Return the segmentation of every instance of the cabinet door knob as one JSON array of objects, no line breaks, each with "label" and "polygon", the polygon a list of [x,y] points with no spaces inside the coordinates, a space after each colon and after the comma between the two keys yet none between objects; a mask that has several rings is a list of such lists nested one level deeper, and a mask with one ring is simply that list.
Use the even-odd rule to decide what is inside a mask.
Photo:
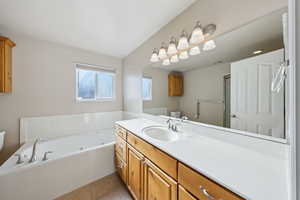
[{"label": "cabinet door knob", "polygon": [[232,114],[231,116],[232,118],[236,118],[238,117],[234,114]]}]

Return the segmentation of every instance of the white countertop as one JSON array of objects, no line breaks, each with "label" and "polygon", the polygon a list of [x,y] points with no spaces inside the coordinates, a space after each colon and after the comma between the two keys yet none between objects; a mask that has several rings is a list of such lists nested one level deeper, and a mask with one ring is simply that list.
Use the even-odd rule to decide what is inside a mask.
[{"label": "white countertop", "polygon": [[216,130],[198,126],[196,128],[186,124],[182,125],[179,129],[179,139],[172,142],[163,142],[150,138],[142,133],[142,129],[149,126],[162,125],[166,126],[165,121],[151,121],[147,119],[132,119],[134,120],[119,121],[118,124],[138,136],[187,165],[237,194],[249,200],[288,200],[288,164],[287,153],[288,145],[284,144],[279,144],[272,142],[248,138],[244,136],[227,135],[216,133]]}]

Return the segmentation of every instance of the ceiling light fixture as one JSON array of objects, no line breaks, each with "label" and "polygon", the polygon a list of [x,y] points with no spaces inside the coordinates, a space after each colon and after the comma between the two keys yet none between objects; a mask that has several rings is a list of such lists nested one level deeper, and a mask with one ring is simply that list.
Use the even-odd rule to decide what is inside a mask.
[{"label": "ceiling light fixture", "polygon": [[175,37],[172,37],[169,44],[167,52],[168,55],[172,55],[177,53],[178,52],[176,46],[176,41]]},{"label": "ceiling light fixture", "polygon": [[210,40],[206,42],[205,42],[203,46],[203,51],[209,51],[214,49],[215,47],[216,49],[216,45],[214,41],[215,40]]},{"label": "ceiling light fixture", "polygon": [[193,56],[201,53],[199,46],[203,44],[202,51],[208,51],[216,48],[216,44],[212,36],[216,31],[216,24],[209,24],[203,27],[202,28],[201,24],[198,20],[190,36],[187,32],[183,30],[178,41],[175,37],[171,37],[168,47],[163,41],[160,49],[154,49],[151,56],[150,61],[154,63],[162,60],[162,65],[170,65],[171,63],[175,63],[179,62],[179,59],[184,60],[189,58],[189,55]]},{"label": "ceiling light fixture", "polygon": [[201,53],[199,46],[195,46],[193,47],[189,50],[189,54],[192,56],[197,55]]},{"label": "ceiling light fixture", "polygon": [[151,56],[150,61],[154,63],[154,62],[158,62],[159,60],[158,54],[158,50],[155,48],[153,51],[152,55]]}]

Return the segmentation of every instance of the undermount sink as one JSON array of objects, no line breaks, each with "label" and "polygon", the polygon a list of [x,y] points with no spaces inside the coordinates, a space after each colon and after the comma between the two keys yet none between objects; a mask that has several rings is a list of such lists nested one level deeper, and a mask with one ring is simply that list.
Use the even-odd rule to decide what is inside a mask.
[{"label": "undermount sink", "polygon": [[142,133],[149,137],[153,138],[154,139],[167,142],[174,141],[178,139],[178,134],[176,132],[170,131],[167,127],[161,126],[149,126],[151,127],[147,127],[142,130]]}]

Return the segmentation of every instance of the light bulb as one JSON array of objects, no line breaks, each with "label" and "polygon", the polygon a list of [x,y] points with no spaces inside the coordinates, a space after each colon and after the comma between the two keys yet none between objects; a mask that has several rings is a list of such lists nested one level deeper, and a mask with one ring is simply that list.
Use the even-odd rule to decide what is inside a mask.
[{"label": "light bulb", "polygon": [[170,60],[170,62],[175,63],[179,62],[178,55],[176,54],[177,55],[173,55]]},{"label": "light bulb", "polygon": [[201,43],[204,39],[204,36],[202,28],[200,22],[198,21],[191,35],[190,41],[188,41],[192,44],[197,44]]},{"label": "light bulb", "polygon": [[154,49],[150,59],[151,62],[158,62],[159,60],[158,54],[157,53],[157,49]]},{"label": "light bulb", "polygon": [[174,37],[172,37],[168,47],[167,54],[169,55],[176,54],[178,52],[176,46],[176,41]]},{"label": "light bulb", "polygon": [[194,47],[190,49],[189,54],[193,56],[193,55],[197,55],[201,53],[200,48],[198,46],[194,46]]},{"label": "light bulb", "polygon": [[164,59],[162,64],[165,65],[165,66],[170,65],[170,61],[167,57],[167,59]]},{"label": "light bulb", "polygon": [[203,46],[203,50],[206,51],[212,50],[217,47],[216,46],[216,45],[214,41],[215,40],[210,40],[206,42],[205,42]]},{"label": "light bulb", "polygon": [[188,48],[189,46],[187,35],[188,34],[184,31],[183,31],[179,40],[177,48],[179,50],[183,50]]},{"label": "light bulb", "polygon": [[183,60],[188,59],[189,55],[188,57],[188,52],[186,51],[184,51],[179,54],[179,58]]}]

